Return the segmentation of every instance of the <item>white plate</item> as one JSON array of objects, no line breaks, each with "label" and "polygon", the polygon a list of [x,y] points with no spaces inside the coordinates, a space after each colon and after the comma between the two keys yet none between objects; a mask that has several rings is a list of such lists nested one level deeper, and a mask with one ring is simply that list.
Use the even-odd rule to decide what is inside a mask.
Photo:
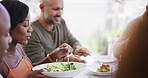
[{"label": "white plate", "polygon": [[101,55],[100,57],[99,55],[96,61],[100,63],[104,63],[108,64],[117,62],[117,58],[113,57],[114,56]]},{"label": "white plate", "polygon": [[110,71],[106,72],[97,72],[97,70],[100,66],[102,64],[95,63],[93,64],[89,67],[89,71],[93,74],[98,75],[110,75],[115,74],[116,70],[116,67],[112,65],[110,65]]},{"label": "white plate", "polygon": [[[75,65],[77,69],[75,70],[70,71],[58,72],[42,72],[43,74],[48,76],[53,77],[64,78],[73,77],[77,75],[83,71],[84,69],[85,71],[86,64],[77,62],[71,62],[69,63],[74,63],[74,65]],[[36,66],[32,68],[33,71],[36,70],[42,69],[47,67],[47,65],[49,65],[53,64],[51,65],[56,64],[60,64],[61,62],[55,62],[56,63],[51,63],[43,64]],[[66,64],[69,62],[63,62],[61,63]]]}]

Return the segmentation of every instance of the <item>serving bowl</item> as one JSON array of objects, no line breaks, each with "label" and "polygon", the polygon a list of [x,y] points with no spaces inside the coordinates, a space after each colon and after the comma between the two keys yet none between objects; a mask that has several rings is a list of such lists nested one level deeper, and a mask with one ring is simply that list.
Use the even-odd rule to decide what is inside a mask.
[{"label": "serving bowl", "polygon": [[55,62],[53,63],[49,63],[38,65],[32,68],[33,71],[47,68],[49,66],[54,65],[58,65],[63,64],[64,65],[68,64],[73,63],[73,65],[77,68],[74,70],[63,71],[57,72],[52,72],[54,71],[51,72],[45,71],[41,73],[43,74],[50,77],[63,78],[68,78],[73,77],[79,74],[84,70],[85,70],[86,66],[86,64],[85,63],[75,62]]}]

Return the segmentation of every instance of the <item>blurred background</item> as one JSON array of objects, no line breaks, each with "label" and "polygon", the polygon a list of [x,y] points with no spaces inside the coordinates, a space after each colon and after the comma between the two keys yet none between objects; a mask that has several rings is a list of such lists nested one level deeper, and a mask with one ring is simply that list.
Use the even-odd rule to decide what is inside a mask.
[{"label": "blurred background", "polygon": [[[126,26],[129,22],[130,21],[138,16],[140,16],[145,10],[147,3],[148,5],[148,0],[64,0],[65,4],[64,5],[63,17],[66,21],[67,25],[71,31],[72,34],[81,42],[82,46],[86,47],[93,54],[99,53],[100,54],[108,55],[112,55],[112,48],[114,44],[114,43],[118,38]],[[25,3],[30,7],[31,17],[31,22],[37,19],[40,14],[39,4],[39,0],[19,0]]]}]

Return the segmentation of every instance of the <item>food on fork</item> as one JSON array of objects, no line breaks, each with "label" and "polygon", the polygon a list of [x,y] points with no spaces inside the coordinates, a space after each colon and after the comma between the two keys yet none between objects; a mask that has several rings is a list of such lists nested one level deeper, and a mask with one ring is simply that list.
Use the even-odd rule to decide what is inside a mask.
[{"label": "food on fork", "polygon": [[97,67],[97,72],[109,72],[110,71],[110,67],[109,64],[102,64],[101,67],[100,65],[98,69]]}]

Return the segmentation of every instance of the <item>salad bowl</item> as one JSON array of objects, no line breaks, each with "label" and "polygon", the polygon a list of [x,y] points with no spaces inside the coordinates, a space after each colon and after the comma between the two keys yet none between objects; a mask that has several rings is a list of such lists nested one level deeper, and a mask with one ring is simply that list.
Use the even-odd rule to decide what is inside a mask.
[{"label": "salad bowl", "polygon": [[75,62],[56,62],[52,63],[49,63],[38,65],[32,68],[33,71],[42,69],[45,70],[41,73],[43,74],[50,77],[63,78],[68,78],[73,77],[79,74],[84,70],[85,70],[86,66],[86,64],[85,63]]}]

